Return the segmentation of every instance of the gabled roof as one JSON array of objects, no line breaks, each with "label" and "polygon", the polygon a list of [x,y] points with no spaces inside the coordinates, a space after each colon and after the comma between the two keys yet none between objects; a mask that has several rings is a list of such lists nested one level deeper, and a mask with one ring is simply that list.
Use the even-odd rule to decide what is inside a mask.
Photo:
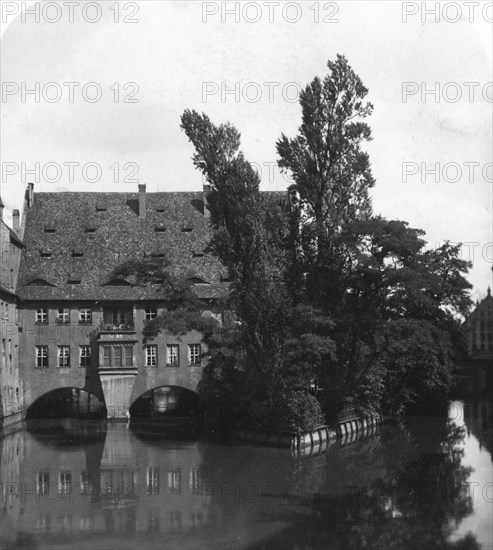
[{"label": "gabled roof", "polygon": [[489,320],[493,320],[493,298],[491,294],[491,290],[489,286],[488,288],[486,297],[476,304],[476,308],[470,313],[465,322],[466,325],[474,321],[479,321],[485,319]]},{"label": "gabled roof", "polygon": [[[174,275],[188,279],[194,278],[196,292],[204,299],[225,296],[229,288],[227,271],[215,256],[205,251],[212,235],[208,217],[204,216],[203,192],[146,193],[146,218],[138,217],[139,193],[118,193],[61,192],[56,193],[37,193],[34,202],[27,212],[24,235],[24,246],[17,288],[18,296],[25,300],[124,300],[159,299],[159,286],[150,287],[111,284],[113,270],[126,261],[160,257],[164,254],[170,265],[167,269]],[[268,200],[284,200],[285,193],[263,193]],[[48,282],[46,286],[29,285],[35,280]],[[50,256],[40,254],[49,249]]]}]

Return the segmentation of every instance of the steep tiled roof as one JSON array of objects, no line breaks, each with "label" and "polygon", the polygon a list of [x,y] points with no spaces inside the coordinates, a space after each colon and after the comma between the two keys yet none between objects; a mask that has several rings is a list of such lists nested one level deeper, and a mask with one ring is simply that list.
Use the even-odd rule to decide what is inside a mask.
[{"label": "steep tiled roof", "polygon": [[476,308],[472,311],[464,323],[468,324],[472,322],[472,321],[481,320],[485,313],[490,319],[493,314],[493,299],[490,288],[488,286],[487,296],[481,300],[481,302],[477,304]]},{"label": "steep tiled roof", "polygon": [[171,263],[170,271],[178,275],[204,281],[196,285],[197,293],[205,298],[226,294],[228,285],[220,280],[227,273],[217,258],[204,252],[211,236],[208,218],[204,216],[203,194],[199,192],[146,193],[146,218],[138,216],[139,193],[106,193],[64,192],[59,193],[38,193],[27,214],[24,238],[24,245],[17,291],[20,297],[27,300],[133,300],[158,298],[157,289],[133,286],[124,283],[111,284],[110,275],[113,269],[127,260],[136,260],[151,256],[160,257],[164,254]]}]

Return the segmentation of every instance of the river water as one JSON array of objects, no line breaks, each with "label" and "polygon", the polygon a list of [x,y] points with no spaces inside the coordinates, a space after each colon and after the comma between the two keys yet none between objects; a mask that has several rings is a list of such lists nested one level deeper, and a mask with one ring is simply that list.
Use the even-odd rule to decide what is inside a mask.
[{"label": "river water", "polygon": [[1,471],[0,547],[7,549],[175,549],[308,550],[321,549],[428,550],[439,549],[493,549],[492,521],[493,503],[492,463],[493,439],[493,401],[451,402],[449,417],[410,418],[404,423],[385,426],[377,433],[355,442],[336,443],[321,455],[294,457],[289,449],[275,449],[245,444],[227,445],[202,438],[183,440],[166,438],[155,429],[146,432],[118,423],[71,421],[39,421],[1,440]]}]

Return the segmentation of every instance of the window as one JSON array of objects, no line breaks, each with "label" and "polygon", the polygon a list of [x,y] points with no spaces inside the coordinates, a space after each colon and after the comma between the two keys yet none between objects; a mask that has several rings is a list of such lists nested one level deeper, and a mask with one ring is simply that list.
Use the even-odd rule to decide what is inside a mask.
[{"label": "window", "polygon": [[181,491],[181,470],[182,469],[178,468],[168,470],[168,487],[171,492],[180,493]]},{"label": "window", "polygon": [[58,491],[60,495],[70,494],[71,490],[72,476],[71,471],[65,470],[59,471],[59,482]]},{"label": "window", "polygon": [[68,284],[71,285],[80,285],[80,283],[82,279],[82,277],[80,273],[76,273],[70,272],[68,278]]},{"label": "window", "polygon": [[49,495],[49,472],[43,471],[38,471],[36,477],[36,491],[37,495]]},{"label": "window", "polygon": [[59,308],[57,312],[57,315],[56,322],[60,324],[69,324],[70,322],[70,311],[69,309]]},{"label": "window", "polygon": [[157,309],[154,307],[146,307],[145,310],[145,317],[146,321],[149,321],[157,317]]},{"label": "window", "polygon": [[179,364],[179,349],[178,345],[167,345],[167,352],[168,357],[167,364],[170,366],[178,366]]},{"label": "window", "polygon": [[113,309],[112,312],[112,324],[115,325],[126,325],[127,323],[127,311],[118,309]]},{"label": "window", "polygon": [[79,320],[80,324],[91,324],[92,322],[92,310],[89,308],[81,308],[79,311]]},{"label": "window", "polygon": [[147,494],[152,495],[159,494],[159,468],[155,467],[148,467],[146,472],[146,476]]},{"label": "window", "polygon": [[201,345],[199,344],[192,344],[188,346],[189,358],[189,364],[192,365],[200,365],[201,363]]},{"label": "window", "polygon": [[105,346],[103,350],[103,361],[104,367],[111,367],[111,347],[109,346]]},{"label": "window", "polygon": [[123,366],[123,350],[122,346],[113,346],[113,350],[114,364],[116,366]]},{"label": "window", "polygon": [[58,346],[58,367],[70,367],[70,346]]},{"label": "window", "polygon": [[39,324],[47,324],[48,322],[48,313],[47,309],[37,309],[36,312],[36,323]]},{"label": "window", "polygon": [[82,470],[80,476],[80,490],[82,495],[89,495],[91,486],[90,481],[89,472],[86,470]]},{"label": "window", "polygon": [[80,346],[80,366],[83,367],[90,367],[91,363],[91,347],[88,345],[84,345]]},{"label": "window", "polygon": [[157,345],[146,345],[145,348],[146,361],[145,364],[147,366],[157,366]]},{"label": "window", "polygon": [[192,468],[189,475],[190,475],[189,482],[191,491],[196,494],[201,491],[202,484],[200,472],[197,468]]},{"label": "window", "polygon": [[49,367],[48,362],[48,346],[36,346],[36,367],[45,368]]},{"label": "window", "polygon": [[104,367],[133,367],[133,349],[131,345],[107,345],[103,347],[103,363]]}]

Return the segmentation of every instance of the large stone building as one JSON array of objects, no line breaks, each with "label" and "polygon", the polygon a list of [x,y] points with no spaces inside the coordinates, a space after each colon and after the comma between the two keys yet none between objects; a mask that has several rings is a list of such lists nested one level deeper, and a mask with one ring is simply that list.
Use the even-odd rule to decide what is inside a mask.
[{"label": "large stone building", "polygon": [[468,354],[471,359],[478,360],[493,360],[493,299],[490,288],[488,288],[486,297],[476,304],[474,311],[469,315],[464,324],[468,345]]},{"label": "large stone building", "polygon": [[[216,301],[228,292],[227,273],[216,257],[205,251],[211,235],[206,197],[203,192],[147,193],[144,185],[139,185],[138,193],[98,193],[80,192],[36,193],[30,183],[25,196],[22,233],[24,246],[16,290],[19,301],[20,345],[19,369],[26,409],[38,402],[47,407],[55,398],[54,390],[69,392],[77,391],[76,399],[90,407],[104,403],[109,417],[120,418],[128,416],[131,405],[144,396],[163,410],[170,406],[184,393],[196,390],[204,367],[202,335],[194,331],[182,336],[163,334],[150,342],[144,342],[142,332],[145,323],[160,313],[166,305],[159,279],[145,286],[137,285],[131,277],[113,277],[114,269],[130,260],[141,260],[145,258],[168,259],[170,273],[189,280],[198,296],[204,301],[204,315],[220,316]],[[15,280],[5,292],[13,309]],[[20,245],[13,232],[10,238]]]},{"label": "large stone building", "polygon": [[19,362],[18,299],[15,293],[21,253],[23,246],[20,234],[19,211],[13,210],[13,228],[9,227],[4,219],[4,205],[0,196],[0,318],[0,427],[19,420],[23,407],[23,387],[19,369]]}]

